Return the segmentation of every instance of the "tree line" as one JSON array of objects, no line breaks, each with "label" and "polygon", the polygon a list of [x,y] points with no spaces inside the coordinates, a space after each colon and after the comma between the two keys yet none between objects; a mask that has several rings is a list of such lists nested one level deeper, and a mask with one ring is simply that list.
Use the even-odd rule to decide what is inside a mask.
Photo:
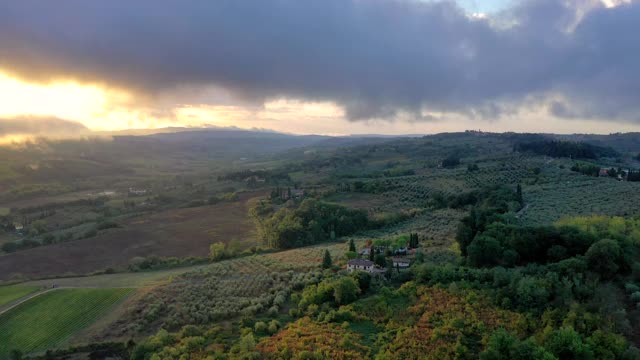
[{"label": "tree line", "polygon": [[315,199],[305,199],[295,208],[282,207],[276,210],[272,206],[267,204],[263,201],[250,210],[258,225],[259,231],[264,245],[273,248],[285,249],[303,246],[336,239],[338,237],[350,235],[362,230],[368,229],[372,224],[365,210],[357,209],[349,209],[339,205],[326,203]]}]

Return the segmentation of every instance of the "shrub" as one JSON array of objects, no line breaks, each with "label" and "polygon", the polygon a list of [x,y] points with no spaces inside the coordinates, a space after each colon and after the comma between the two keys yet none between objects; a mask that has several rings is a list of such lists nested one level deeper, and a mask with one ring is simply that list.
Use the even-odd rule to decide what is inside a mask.
[{"label": "shrub", "polygon": [[254,326],[254,329],[257,334],[262,334],[266,333],[268,329],[268,325],[265,322],[259,321],[260,322],[256,322]]}]

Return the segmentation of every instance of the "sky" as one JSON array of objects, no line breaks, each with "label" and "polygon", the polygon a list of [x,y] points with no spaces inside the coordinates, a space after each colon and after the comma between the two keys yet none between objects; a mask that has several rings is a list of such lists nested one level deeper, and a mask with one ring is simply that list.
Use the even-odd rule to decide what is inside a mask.
[{"label": "sky", "polygon": [[373,0],[254,0],[184,1],[154,0],[93,2],[82,0],[56,2],[0,0],[0,140],[32,135],[73,136],[89,132],[174,126],[229,126],[264,129],[301,134],[422,134],[465,130],[574,133],[602,133],[640,131],[640,21],[640,0]]}]

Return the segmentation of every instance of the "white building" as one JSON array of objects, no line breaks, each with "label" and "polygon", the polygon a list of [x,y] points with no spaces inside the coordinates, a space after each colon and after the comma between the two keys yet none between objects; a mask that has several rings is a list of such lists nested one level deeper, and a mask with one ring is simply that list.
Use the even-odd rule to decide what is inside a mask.
[{"label": "white building", "polygon": [[393,266],[402,269],[411,267],[410,266],[410,260],[402,258],[393,258]]},{"label": "white building", "polygon": [[355,259],[347,262],[347,270],[350,272],[357,271],[361,271],[372,272],[374,269],[374,262],[370,261],[371,260],[359,259]]}]

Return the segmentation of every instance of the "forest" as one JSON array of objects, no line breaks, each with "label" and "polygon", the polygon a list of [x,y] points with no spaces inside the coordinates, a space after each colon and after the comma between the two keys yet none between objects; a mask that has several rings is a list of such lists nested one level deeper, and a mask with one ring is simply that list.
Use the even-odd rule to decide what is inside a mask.
[{"label": "forest", "polygon": [[621,155],[616,151],[609,147],[604,147],[582,142],[576,142],[557,140],[540,140],[542,141],[520,142],[514,143],[514,150],[524,152],[529,151],[536,154],[554,157],[566,157],[574,159],[597,159],[601,157],[615,157]]},{"label": "forest", "polygon": [[337,205],[326,203],[312,199],[305,199],[293,208],[283,207],[276,210],[264,201],[257,204],[255,208],[250,210],[256,219],[264,245],[272,248],[283,249],[298,247],[334,240],[338,237],[347,236],[368,228],[371,223],[366,212],[362,210],[353,210]]}]

